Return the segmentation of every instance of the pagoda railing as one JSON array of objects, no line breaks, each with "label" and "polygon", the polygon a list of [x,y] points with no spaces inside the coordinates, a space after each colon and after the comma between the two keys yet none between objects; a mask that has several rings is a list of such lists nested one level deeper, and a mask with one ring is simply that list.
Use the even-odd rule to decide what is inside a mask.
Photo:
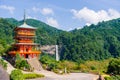
[{"label": "pagoda railing", "polygon": [[10,51],[9,54],[18,54],[16,53],[23,54],[40,54],[42,52],[38,51],[28,51],[30,52],[24,51]]},{"label": "pagoda railing", "polygon": [[34,36],[35,35],[34,31],[33,33],[29,33],[21,32],[17,32],[18,35],[30,35]]},{"label": "pagoda railing", "polygon": [[20,40],[16,42],[23,43],[33,43],[33,41],[27,40]]}]

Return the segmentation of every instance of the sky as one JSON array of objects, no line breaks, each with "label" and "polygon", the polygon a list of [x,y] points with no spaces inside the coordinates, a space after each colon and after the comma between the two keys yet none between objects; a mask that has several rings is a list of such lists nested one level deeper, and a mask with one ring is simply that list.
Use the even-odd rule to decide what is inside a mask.
[{"label": "sky", "polygon": [[14,18],[18,20],[22,20],[23,18],[24,12],[24,8],[26,11],[26,15],[27,19],[31,18],[39,20],[48,24],[59,29],[65,30],[67,31],[75,29],[80,29],[84,27],[82,26],[93,24],[97,24],[98,22],[111,20],[112,19],[120,18],[120,0],[0,0],[0,17],[5,18]]}]

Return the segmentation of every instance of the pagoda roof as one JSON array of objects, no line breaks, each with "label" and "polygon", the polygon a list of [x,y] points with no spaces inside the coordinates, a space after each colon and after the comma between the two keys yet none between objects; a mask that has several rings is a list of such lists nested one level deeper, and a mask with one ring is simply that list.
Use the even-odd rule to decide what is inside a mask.
[{"label": "pagoda roof", "polygon": [[15,28],[21,28],[32,29],[37,29],[34,27],[30,26],[24,22],[23,24]]}]

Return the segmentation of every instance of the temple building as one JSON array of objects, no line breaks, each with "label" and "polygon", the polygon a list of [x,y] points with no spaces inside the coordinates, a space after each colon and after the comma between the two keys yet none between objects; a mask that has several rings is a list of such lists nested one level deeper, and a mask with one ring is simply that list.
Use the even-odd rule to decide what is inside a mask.
[{"label": "temple building", "polygon": [[38,45],[39,44],[35,43],[34,42],[36,36],[35,35],[36,28],[31,26],[27,25],[25,19],[25,14],[24,17],[24,23],[21,25],[15,28],[14,31],[15,37],[14,35],[15,43],[14,45],[13,43],[13,47],[12,45],[13,48],[11,52],[10,50],[9,54],[12,56],[16,56],[14,55],[19,54],[23,57],[26,58],[31,58],[38,57],[41,52],[39,51],[41,50],[37,50]]}]

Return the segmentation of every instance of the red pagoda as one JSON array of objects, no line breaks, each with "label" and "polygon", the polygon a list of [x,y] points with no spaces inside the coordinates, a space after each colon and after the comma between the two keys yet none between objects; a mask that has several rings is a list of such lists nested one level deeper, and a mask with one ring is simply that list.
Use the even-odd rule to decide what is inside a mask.
[{"label": "red pagoda", "polygon": [[15,56],[16,54],[20,54],[22,57],[27,58],[31,58],[38,57],[41,52],[38,50],[37,49],[38,44],[33,42],[35,41],[34,40],[36,36],[35,37],[35,32],[36,28],[31,26],[27,25],[25,21],[25,14],[24,17],[24,23],[23,24],[19,26],[14,29],[15,37],[14,35],[15,43],[14,45],[13,43],[13,50],[9,52],[10,55]]}]

